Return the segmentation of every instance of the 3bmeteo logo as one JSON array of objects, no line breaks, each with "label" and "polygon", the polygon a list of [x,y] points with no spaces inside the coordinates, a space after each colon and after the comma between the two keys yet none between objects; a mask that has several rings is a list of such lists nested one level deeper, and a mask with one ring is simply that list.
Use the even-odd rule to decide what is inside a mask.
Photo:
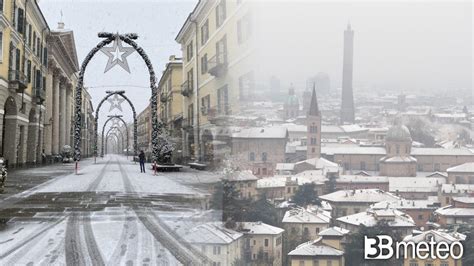
[{"label": "3bmeteo logo", "polygon": [[435,242],[433,238],[429,239],[429,241],[409,242],[394,242],[391,236],[385,235],[378,235],[373,238],[371,237],[364,236],[364,259],[382,260],[389,259],[395,256],[397,259],[403,256],[403,258],[432,259],[446,259],[450,257],[454,259],[460,259],[463,255],[463,245],[458,240],[450,243],[444,242]]}]

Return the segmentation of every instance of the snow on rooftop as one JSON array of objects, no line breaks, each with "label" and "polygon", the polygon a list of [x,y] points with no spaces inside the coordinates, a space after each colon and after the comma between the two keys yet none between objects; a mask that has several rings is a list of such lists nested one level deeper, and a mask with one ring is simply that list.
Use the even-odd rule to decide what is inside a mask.
[{"label": "snow on rooftop", "polygon": [[464,196],[466,197],[452,197],[452,200],[458,202],[463,203],[470,204],[474,203],[474,197],[470,197]]},{"label": "snow on rooftop", "polygon": [[329,224],[331,220],[331,213],[320,208],[310,210],[303,208],[296,208],[286,211],[282,221],[282,223],[306,223],[325,224]]},{"label": "snow on rooftop", "polygon": [[474,217],[474,208],[455,208],[450,205],[443,207],[436,210],[435,213],[436,214],[442,215],[445,216],[457,216],[466,217],[466,216],[470,217]]},{"label": "snow on rooftop", "polygon": [[415,227],[415,223],[413,219],[408,215],[398,210],[394,209],[379,209],[375,210],[373,209],[369,209],[366,211],[362,212],[338,218],[337,217],[337,221],[344,223],[358,226],[363,225],[368,227],[376,225],[379,220],[385,220],[390,227]]},{"label": "snow on rooftop", "polygon": [[455,193],[459,194],[460,193],[474,193],[474,184],[443,184],[441,187],[441,191],[444,193],[452,194]]},{"label": "snow on rooftop", "polygon": [[389,177],[389,191],[394,192],[437,192],[439,186],[446,183],[446,179],[443,177],[430,177],[432,178],[424,177]]},{"label": "snow on rooftop", "polygon": [[280,234],[284,232],[284,229],[270,225],[267,224],[262,222],[241,222],[239,224],[242,230],[238,230],[241,232],[245,234],[252,234],[259,235],[263,234],[268,235],[276,235]]},{"label": "snow on rooftop", "polygon": [[341,227],[333,226],[334,227],[330,227],[319,232],[318,236],[341,236],[341,237],[349,233],[350,231]]},{"label": "snow on rooftop", "polygon": [[197,226],[193,228],[183,236],[185,240],[190,243],[205,244],[229,244],[243,236],[243,234],[230,229],[224,227],[222,223],[218,222],[209,222],[211,223],[202,224]]},{"label": "snow on rooftop", "polygon": [[376,203],[370,206],[373,209],[398,209],[402,210],[411,209],[435,209],[439,207],[436,207],[433,201],[429,200],[416,200],[398,199],[400,200],[390,201],[384,201]]},{"label": "snow on rooftop", "polygon": [[466,235],[456,232],[450,232],[452,233],[442,231],[440,230],[428,230],[430,231],[421,232],[419,233],[406,236],[403,240],[403,242],[412,242],[417,243],[421,241],[424,241],[432,239],[437,243],[441,242],[450,243],[457,241],[462,241],[466,239]]},{"label": "snow on rooftop", "polygon": [[291,256],[341,256],[345,253],[344,252],[338,249],[332,247],[323,243],[322,242],[322,238],[318,238],[318,239],[304,243],[300,245],[295,249],[289,252],[288,255]]},{"label": "snow on rooftop", "polygon": [[340,177],[336,179],[337,184],[338,183],[388,183],[389,181],[388,177],[384,176],[375,176],[355,175],[341,175]]},{"label": "snow on rooftop", "polygon": [[355,190],[341,190],[333,192],[332,193],[320,196],[321,199],[331,202],[353,202],[370,203],[374,203],[382,201],[391,200],[396,200],[400,199],[400,198],[388,192],[383,191],[379,189],[359,189]]},{"label": "snow on rooftop", "polygon": [[232,173],[231,175],[226,178],[230,181],[254,181],[259,179],[253,174],[251,170],[243,170],[245,171],[240,171]]},{"label": "snow on rooftop", "polygon": [[308,183],[322,184],[327,181],[327,178],[322,174],[321,170],[310,170],[299,173],[295,175],[276,175],[272,177],[262,178],[257,181],[257,188],[285,187],[285,185],[289,178],[291,182],[298,182],[298,185],[302,185]]},{"label": "snow on rooftop", "polygon": [[468,162],[470,163],[466,163],[456,166],[452,167],[447,169],[447,172],[460,173],[470,173],[474,172],[474,162]]},{"label": "snow on rooftop", "polygon": [[278,127],[274,126],[276,127],[259,127],[245,128],[240,130],[240,132],[236,132],[232,134],[232,138],[253,138],[251,139],[257,138],[272,139],[287,138],[287,129],[283,127]]}]

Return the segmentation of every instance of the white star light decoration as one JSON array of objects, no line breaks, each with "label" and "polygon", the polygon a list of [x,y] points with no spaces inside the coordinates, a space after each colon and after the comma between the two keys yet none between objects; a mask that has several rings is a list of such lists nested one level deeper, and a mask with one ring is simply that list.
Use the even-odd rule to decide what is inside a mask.
[{"label": "white star light decoration", "polygon": [[112,121],[112,126],[110,127],[119,127],[119,119],[117,118],[113,118]]},{"label": "white star light decoration", "polygon": [[109,112],[116,108],[122,112],[123,112],[121,105],[125,100],[126,99],[121,98],[120,99],[116,93],[113,97],[109,97],[107,100],[110,104],[111,105],[109,111]]},{"label": "white star light decoration", "polygon": [[129,73],[130,73],[130,71],[128,63],[126,57],[133,53],[135,51],[134,48],[130,47],[124,47],[123,48],[121,39],[117,36],[114,42],[112,47],[105,47],[101,48],[101,50],[107,57],[108,55],[108,61],[105,69],[104,72],[105,73],[115,66],[118,65],[123,68],[123,69]]}]

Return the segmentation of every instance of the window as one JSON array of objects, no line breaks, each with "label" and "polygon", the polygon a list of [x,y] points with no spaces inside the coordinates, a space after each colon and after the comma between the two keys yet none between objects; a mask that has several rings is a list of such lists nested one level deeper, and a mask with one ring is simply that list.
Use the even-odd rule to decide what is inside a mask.
[{"label": "window", "polygon": [[0,11],[4,12],[3,11],[4,1],[2,0],[0,0]]},{"label": "window", "polygon": [[239,77],[239,99],[242,100],[246,100],[251,97],[254,90],[254,75],[253,71],[251,71]]},{"label": "window", "polygon": [[210,107],[210,95],[206,95],[206,96],[201,98],[201,111],[203,115],[207,115],[209,111]]},{"label": "window", "polygon": [[304,266],[305,265],[305,261],[304,260],[300,260],[299,262],[299,266]]},{"label": "window", "polygon": [[193,104],[190,104],[188,107],[188,122],[191,127],[194,123],[194,113]]},{"label": "window", "polygon": [[320,230],[320,228],[318,227],[316,227],[315,232],[317,234],[319,234]]},{"label": "window", "polygon": [[421,215],[418,215],[418,220],[423,220],[423,215],[419,214]]},{"label": "window", "polygon": [[203,45],[208,41],[209,37],[209,23],[208,18],[201,28],[201,45]]},{"label": "window", "polygon": [[201,247],[201,252],[204,253],[206,252],[206,247],[207,246],[203,245]]},{"label": "window", "polygon": [[[3,32],[0,32],[0,62],[3,62]],[[0,2],[0,5],[3,5],[3,1],[1,4]]]},{"label": "window", "polygon": [[22,34],[24,34],[24,10],[20,8],[18,8],[17,13],[17,31]]},{"label": "window", "polygon": [[249,161],[255,161],[255,153],[254,152],[250,152],[249,157]]},{"label": "window", "polygon": [[437,162],[434,166],[434,171],[440,171],[440,164],[438,163]]},{"label": "window", "polygon": [[360,209],[358,208],[354,208],[354,213],[359,213],[360,211]]},{"label": "window", "polygon": [[32,47],[33,53],[36,53],[36,38],[37,40],[36,36],[36,32],[33,32],[33,38]]},{"label": "window", "polygon": [[28,60],[27,65],[27,79],[28,83],[31,83],[32,79],[31,81],[31,69],[32,63],[31,65],[31,60]]},{"label": "window", "polygon": [[31,46],[32,42],[32,25],[28,25],[28,45]]},{"label": "window", "polygon": [[315,266],[319,266],[319,261],[317,260],[313,260],[313,264],[311,265]]},{"label": "window", "polygon": [[262,175],[267,175],[267,168],[262,168]]},{"label": "window", "polygon": [[317,133],[318,127],[313,123],[310,127],[310,133]]},{"label": "window", "polygon": [[222,25],[226,18],[226,2],[225,0],[221,0],[219,4],[216,7],[216,28],[220,27]]},{"label": "window", "polygon": [[440,266],[449,266],[449,262],[447,261],[441,261],[440,264]]},{"label": "window", "polygon": [[327,264],[325,265],[329,266],[332,266],[332,260],[327,260]]},{"label": "window", "polygon": [[186,57],[188,62],[192,59],[193,55],[193,43],[192,41],[187,45],[186,50]]},{"label": "window", "polygon": [[220,255],[221,253],[221,247],[219,246],[213,246],[213,254],[216,255]]},{"label": "window", "polygon": [[217,43],[216,41],[216,59],[217,63],[222,64],[223,64],[227,63],[227,41],[226,36],[222,37]]},{"label": "window", "polygon": [[410,261],[409,266],[418,266],[418,262],[416,261]]},{"label": "window", "polygon": [[311,138],[310,142],[312,146],[313,145],[317,145],[317,139],[315,138]]},{"label": "window", "polygon": [[188,87],[192,90],[194,87],[193,73],[193,69],[190,69],[187,73],[187,75]]},{"label": "window", "polygon": [[291,193],[291,188],[289,186],[287,189],[287,193]]},{"label": "window", "polygon": [[269,246],[269,239],[265,239],[264,242],[264,246],[267,247]]},{"label": "window", "polygon": [[268,153],[264,152],[262,154],[262,161],[265,162],[267,161],[267,154]]},{"label": "window", "polygon": [[366,163],[365,162],[361,162],[360,165],[360,169],[362,170],[366,170]]},{"label": "window", "polygon": [[252,33],[251,17],[249,12],[237,21],[237,39],[239,44],[243,43],[249,39]]},{"label": "window", "polygon": [[230,112],[229,113],[228,94],[228,88],[226,84],[225,86],[224,86],[217,91],[217,110],[219,114],[221,114],[228,115]]},{"label": "window", "polygon": [[205,54],[205,55],[201,57],[201,74],[206,74],[208,70],[208,63],[207,54]]},{"label": "window", "polygon": [[396,154],[399,154],[400,152],[400,146],[398,143],[396,146]]}]

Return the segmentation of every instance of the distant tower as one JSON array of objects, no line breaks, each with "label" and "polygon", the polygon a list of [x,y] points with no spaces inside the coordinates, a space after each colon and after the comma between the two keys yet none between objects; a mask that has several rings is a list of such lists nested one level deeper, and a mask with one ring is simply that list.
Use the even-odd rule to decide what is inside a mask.
[{"label": "distant tower", "polygon": [[341,112],[341,124],[348,123],[354,123],[355,117],[355,113],[354,104],[352,83],[353,75],[353,42],[354,32],[351,28],[349,23],[344,33],[344,44],[343,67],[342,95]]},{"label": "distant tower", "polygon": [[316,94],[315,85],[313,88],[310,105],[307,115],[307,159],[318,157],[319,158],[321,154],[321,113],[319,109]]},{"label": "distant tower", "polygon": [[290,86],[288,98],[286,100],[284,105],[285,119],[289,119],[298,117],[299,113],[299,102],[298,98],[295,94],[295,90],[293,86],[293,85]]}]

